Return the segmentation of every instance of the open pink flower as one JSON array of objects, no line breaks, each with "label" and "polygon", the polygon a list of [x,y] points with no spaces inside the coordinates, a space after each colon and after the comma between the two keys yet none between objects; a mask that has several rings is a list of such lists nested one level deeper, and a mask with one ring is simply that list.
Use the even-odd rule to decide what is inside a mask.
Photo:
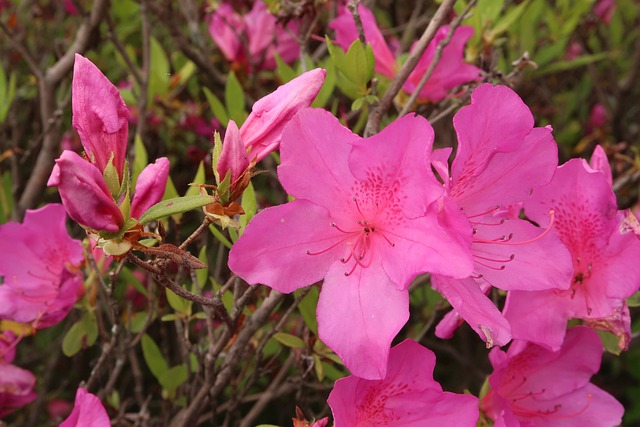
[{"label": "open pink flower", "polygon": [[84,427],[88,426],[95,427],[110,427],[111,423],[104,407],[98,397],[83,388],[78,388],[75,400],[75,404],[73,410],[67,419],[62,422],[59,427]]},{"label": "open pink flower", "polygon": [[[431,76],[419,93],[419,99],[428,100],[436,102],[446,97],[448,91],[462,84],[473,81],[478,80],[481,70],[474,66],[464,62],[464,47],[473,34],[473,28],[468,26],[461,26],[456,29],[450,42],[444,49],[442,55]],[[371,44],[376,62],[375,71],[390,79],[394,78],[399,68],[393,54],[376,23],[373,12],[360,4],[358,10],[362,21],[364,33],[367,42]],[[450,27],[446,25],[440,28],[420,59],[416,67],[403,86],[403,90],[410,94],[416,90],[417,86],[433,60],[438,44],[445,39],[449,31]],[[346,6],[340,10],[339,16],[328,25],[336,31],[336,43],[346,50],[359,37],[352,15]]]},{"label": "open pink flower", "polygon": [[387,374],[383,380],[368,380],[352,376],[340,379],[336,383],[329,397],[328,402],[332,409],[336,427],[412,427],[432,425],[475,426],[478,419],[478,401],[475,396],[443,392],[440,384],[432,378],[436,360],[433,352],[412,340],[406,340],[391,349],[389,356]]},{"label": "open pink flower", "polygon": [[227,60],[244,65],[250,72],[255,66],[259,69],[274,69],[276,65],[275,55],[280,56],[286,63],[291,63],[299,57],[299,44],[292,34],[297,32],[297,26],[292,22],[285,28],[278,24],[276,17],[269,12],[265,3],[261,0],[256,0],[253,4],[251,11],[243,16],[237,14],[229,4],[224,2],[217,7],[211,18],[209,30],[211,36]]},{"label": "open pink flower", "polygon": [[[121,191],[128,183],[122,182],[127,167],[125,159],[127,141],[129,112],[117,89],[94,64],[76,53],[72,89],[73,125],[78,132],[87,157],[87,161],[74,152],[65,150],[57,160],[47,184],[47,186],[57,186],[64,206],[71,218],[86,228],[99,232],[118,233],[127,220],[121,211],[122,197],[130,196]],[[130,216],[136,218],[162,199],[169,172],[169,163],[167,158],[160,158],[154,163],[147,166],[139,175],[130,209]],[[107,168],[110,163],[114,168]]]},{"label": "open pink flower", "polygon": [[563,343],[567,319],[578,318],[590,322],[600,319],[622,318],[624,314],[624,299],[630,296],[640,288],[640,242],[634,233],[621,231],[625,221],[623,212],[618,212],[615,195],[610,184],[611,177],[608,164],[597,153],[591,167],[584,159],[573,159],[559,167],[552,181],[547,185],[535,190],[530,199],[525,202],[525,212],[529,218],[546,227],[550,220],[547,212],[552,208],[555,212],[555,226],[563,243],[571,253],[573,269],[568,282],[569,290],[529,291],[511,291],[508,295],[504,313],[511,324],[514,338],[531,341],[555,350]]},{"label": "open pink flower", "polygon": [[491,351],[490,358],[494,370],[489,379],[491,389],[481,402],[481,409],[494,421],[496,426],[509,427],[583,427],[587,426],[612,427],[620,424],[624,408],[610,395],[589,382],[591,376],[598,372],[602,355],[602,345],[597,334],[587,327],[577,327],[568,331],[565,341],[557,352],[552,352],[545,348],[525,341],[515,341],[506,353],[496,348]]},{"label": "open pink flower", "polygon": [[465,278],[471,273],[472,263],[468,249],[471,233],[468,223],[462,225],[468,238],[452,239],[447,230],[462,214],[455,212],[445,219],[441,218],[437,203],[443,191],[430,170],[430,155],[433,138],[433,128],[421,117],[406,116],[394,122],[377,135],[365,139],[353,134],[326,110],[308,109],[296,114],[283,133],[278,177],[285,190],[297,199],[293,202],[263,210],[253,219],[230,252],[229,265],[232,271],[252,284],[261,283],[283,292],[290,292],[325,278],[317,309],[320,338],[339,355],[354,375],[370,379],[384,378],[390,343],[408,318],[408,285],[420,273],[428,272]]},{"label": "open pink flower", "polygon": [[63,205],[51,204],[37,210],[28,210],[23,223],[10,222],[0,226],[0,251],[3,255],[0,259],[0,274],[5,280],[0,286],[0,318],[21,323],[30,323],[34,327],[39,329],[49,327],[58,323],[66,316],[83,292],[82,275],[78,268],[84,260],[81,242],[70,237],[65,226],[66,217]]},{"label": "open pink flower", "polygon": [[[432,282],[435,288],[443,294],[464,320],[490,345],[505,345],[511,338],[510,325],[485,294],[495,287],[505,290],[567,289],[571,270],[571,259],[566,249],[550,229],[544,230],[518,217],[521,203],[527,199],[532,189],[549,182],[557,167],[557,147],[549,128],[534,128],[531,112],[519,97],[508,87],[485,84],[473,91],[471,104],[458,112],[453,120],[458,139],[457,155],[452,163],[450,176],[446,165],[451,149],[436,150],[434,154],[434,166],[443,179],[454,209],[462,210],[473,227],[473,241],[471,248],[474,260],[474,270],[472,275],[461,280],[433,275]],[[452,329],[439,331],[439,336],[447,337]],[[546,215],[547,221],[551,215],[547,209]]]}]

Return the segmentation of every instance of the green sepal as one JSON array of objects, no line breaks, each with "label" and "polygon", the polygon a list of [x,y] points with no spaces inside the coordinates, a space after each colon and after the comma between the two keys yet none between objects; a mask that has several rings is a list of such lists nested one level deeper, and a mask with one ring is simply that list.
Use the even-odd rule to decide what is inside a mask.
[{"label": "green sepal", "polygon": [[120,177],[117,170],[113,163],[114,155],[113,152],[104,170],[103,175],[106,184],[113,198],[117,199],[120,193],[121,188]]},{"label": "green sepal", "polygon": [[164,200],[151,207],[139,218],[138,223],[143,224],[172,215],[189,211],[209,204],[214,202],[213,196],[208,195],[197,195],[180,197]]},{"label": "green sepal", "polygon": [[222,150],[222,141],[219,132],[215,131],[214,134],[214,145],[212,151],[212,169],[215,179],[217,185],[221,184],[220,183],[220,177],[217,168],[221,154]]},{"label": "green sepal", "polygon": [[119,207],[125,221],[129,219],[130,217],[130,212],[131,202],[130,197],[128,192],[127,192],[124,197],[122,202]]},{"label": "green sepal", "polygon": [[221,204],[225,204],[229,201],[231,181],[231,171],[227,171],[227,172],[223,180],[219,183],[218,188],[218,195]]}]

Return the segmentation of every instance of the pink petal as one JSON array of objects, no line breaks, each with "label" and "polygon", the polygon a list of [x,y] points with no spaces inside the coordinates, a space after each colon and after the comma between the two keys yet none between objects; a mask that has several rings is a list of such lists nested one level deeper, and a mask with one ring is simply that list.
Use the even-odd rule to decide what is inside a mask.
[{"label": "pink petal", "polygon": [[276,18],[268,11],[267,6],[263,1],[257,1],[253,3],[252,10],[243,17],[247,27],[247,30],[249,54],[251,58],[260,58],[266,48],[273,42],[276,25]]},{"label": "pink petal", "polygon": [[[362,23],[366,41],[370,44],[376,61],[374,70],[390,79],[394,78],[397,68],[395,59],[380,30],[377,25],[375,18],[371,10],[360,4],[358,10]],[[346,6],[340,10],[339,15],[328,26],[335,31],[336,37],[336,43],[346,51],[354,41],[359,38],[358,32],[352,15]]]},{"label": "pink petal", "polygon": [[380,379],[385,377],[390,346],[393,339],[408,319],[408,291],[398,291],[395,285],[378,266],[379,261],[368,268],[357,268],[350,276],[345,276],[344,265],[339,262],[334,264],[326,275],[317,307],[317,313],[320,339],[339,355],[352,374],[365,379]]},{"label": "pink petal", "polygon": [[529,109],[515,92],[505,86],[494,86],[490,84],[483,84],[473,92],[471,105],[464,107],[455,115],[453,120],[458,139],[458,151],[452,165],[452,178],[456,186],[469,185],[469,181],[480,175],[484,170],[495,153],[513,151],[522,145],[523,141],[533,128],[533,118]]},{"label": "pink petal", "polygon": [[101,173],[97,168],[73,152],[65,150],[58,160],[47,185],[57,185],[64,206],[69,216],[75,221],[82,225],[98,231],[118,232],[124,223],[123,216],[113,199]]},{"label": "pink petal", "polygon": [[322,69],[314,69],[303,74],[278,88],[272,93],[260,99],[253,105],[251,113],[240,129],[240,137],[246,148],[251,150],[250,157],[255,158],[259,161],[279,147],[284,128],[298,111],[310,106],[323,84],[326,71]]},{"label": "pink petal", "polygon": [[[434,205],[427,215],[392,226],[384,231],[393,246],[381,241],[379,246],[383,249],[382,263],[385,271],[399,289],[407,289],[413,279],[418,275],[426,272],[458,278],[468,277],[473,270],[473,262],[469,248],[471,235],[468,222],[459,210],[453,210],[441,215],[437,211],[438,207]],[[459,217],[457,223],[454,214]]]},{"label": "pink petal", "polygon": [[246,170],[249,165],[249,161],[245,147],[242,142],[236,123],[232,120],[230,120],[225,134],[221,152],[217,167],[217,171],[222,181],[228,172],[231,172],[231,183],[235,182],[238,177]]},{"label": "pink petal", "polygon": [[434,149],[431,155],[431,163],[437,174],[444,183],[445,189],[449,190],[450,181],[449,178],[449,162],[448,160],[451,155],[453,149],[450,147],[443,147],[445,148]]},{"label": "pink petal", "polygon": [[110,427],[111,423],[104,407],[99,399],[94,395],[82,388],[78,388],[75,400],[75,405],[72,412],[67,419],[62,422],[59,427]]},{"label": "pink petal", "polygon": [[611,167],[607,156],[602,146],[598,145],[595,148],[589,163],[590,167],[603,173],[607,179],[609,186],[612,186],[613,182]]},{"label": "pink petal", "polygon": [[211,18],[209,26],[209,32],[214,41],[227,60],[234,61],[239,59],[241,48],[241,42],[238,36],[244,29],[245,24],[228,3],[220,3],[215,10]]},{"label": "pink petal", "polygon": [[306,199],[329,209],[336,219],[344,217],[351,221],[352,216],[350,212],[343,212],[346,206],[353,205],[350,189],[355,180],[349,168],[348,159],[351,148],[350,142],[361,138],[339,123],[338,119],[329,112],[321,109],[308,109],[301,112],[293,118],[283,134],[281,153],[282,164],[278,168],[278,177],[285,190],[294,197]]},{"label": "pink petal", "polygon": [[31,372],[13,365],[7,364],[0,364],[0,418],[10,413],[15,409],[28,404],[36,399],[37,395],[34,390],[36,383],[36,378]]},{"label": "pink petal", "polygon": [[539,291],[535,292],[517,291],[508,292],[503,314],[511,325],[511,329],[514,339],[525,340],[544,346],[553,351],[558,350],[562,344],[565,334],[567,320],[571,317],[571,311],[556,294],[554,291]]},{"label": "pink petal", "polygon": [[88,156],[102,173],[113,154],[113,164],[122,179],[128,134],[128,121],[130,113],[118,90],[92,62],[76,53],[72,86],[72,126],[78,131],[83,146]]},{"label": "pink petal", "polygon": [[[400,214],[408,218],[414,218],[424,215],[429,205],[440,197],[443,193],[442,185],[437,182],[430,168],[431,158],[430,158],[434,135],[432,127],[427,120],[420,116],[414,115],[407,115],[396,120],[380,132],[372,137],[353,141],[353,148],[349,157],[349,165],[354,177],[361,181],[365,181],[373,177],[393,184],[394,188],[388,189],[397,193],[401,191],[410,196],[405,198]],[[370,191],[382,191],[382,189],[374,187]]]},{"label": "pink petal", "polygon": [[590,286],[604,288],[607,297],[620,299],[627,298],[640,289],[640,264],[638,261],[640,258],[640,241],[634,233],[622,234],[615,230],[611,236],[608,245],[599,265],[593,267],[591,276],[589,280]]},{"label": "pink petal", "polygon": [[[473,27],[467,26],[461,26],[456,29],[450,42],[443,50],[441,58],[433,72],[420,93],[419,98],[436,102],[447,97],[448,91],[462,84],[473,81],[478,80],[482,70],[464,62],[464,51],[467,41],[472,37],[474,32]],[[445,25],[439,29],[415,68],[403,86],[404,90],[409,93],[414,92],[422,77],[427,71],[433,60],[438,44],[445,39],[449,31],[449,26]]]},{"label": "pink petal", "polygon": [[138,177],[136,184],[135,192],[131,204],[130,216],[133,218],[140,218],[141,215],[152,206],[160,202],[164,194],[168,177],[170,164],[166,156],[158,159],[152,164],[147,165],[142,171]]},{"label": "pink petal", "polygon": [[[474,242],[471,247],[475,262],[474,275],[481,275],[481,280],[492,286],[505,290],[521,290],[532,291],[556,288],[565,290],[570,287],[573,276],[573,269],[571,256],[554,231],[544,235],[546,231],[520,219],[501,220],[487,216],[481,220],[486,224],[496,224],[494,225],[475,226]],[[510,236],[509,241],[502,243],[487,243],[501,239],[502,236]]]},{"label": "pink petal", "polygon": [[446,298],[452,306],[477,334],[490,345],[503,346],[511,340],[511,326],[491,301],[482,291],[473,278],[469,278],[457,280],[435,275],[432,278],[432,286]]},{"label": "pink petal", "polygon": [[266,209],[260,212],[248,225],[242,236],[231,249],[228,263],[231,270],[251,284],[261,283],[285,293],[315,283],[323,278],[331,265],[339,260],[345,250],[344,245],[336,245],[344,240],[344,235],[331,226],[331,219],[326,209],[305,200],[296,200],[287,204]]},{"label": "pink petal", "polygon": [[[551,130],[547,128],[535,128],[523,139],[521,144],[512,151],[505,153],[497,152],[487,161],[486,168],[476,176],[467,176],[454,183],[451,190],[452,196],[459,205],[464,208],[467,215],[479,214],[498,205],[508,205],[526,200],[533,189],[549,182],[555,173],[557,165],[557,145],[551,134]],[[474,152],[473,159],[477,158]]]}]

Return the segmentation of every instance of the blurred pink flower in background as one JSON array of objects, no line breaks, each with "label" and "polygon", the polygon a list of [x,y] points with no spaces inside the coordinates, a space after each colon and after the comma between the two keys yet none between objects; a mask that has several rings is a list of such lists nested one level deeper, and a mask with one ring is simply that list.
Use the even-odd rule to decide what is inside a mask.
[{"label": "blurred pink flower in background", "polygon": [[481,402],[480,407],[499,427],[583,427],[587,426],[612,427],[620,425],[624,407],[607,393],[589,382],[591,376],[598,372],[603,351],[600,339],[595,332],[585,327],[575,327],[568,331],[564,342],[559,350],[554,352],[532,343],[523,341],[514,341],[506,353],[496,347],[492,350],[489,357],[494,370],[489,379],[491,389]]},{"label": "blurred pink flower in background", "polygon": [[604,23],[609,24],[612,18],[616,8],[616,0],[599,0],[596,4],[593,9],[594,14],[604,22]]},{"label": "blurred pink flower in background", "polygon": [[261,0],[255,0],[251,10],[243,16],[237,13],[227,1],[218,5],[211,17],[209,28],[210,35],[225,57],[229,61],[247,68],[247,71],[252,71],[254,66],[258,69],[274,69],[276,65],[275,54],[279,56],[287,63],[293,63],[299,56],[299,44],[292,34],[297,34],[297,28],[294,22],[289,23],[285,29],[277,23],[277,19],[269,12],[265,3]]},{"label": "blurred pink flower in background", "polygon": [[11,364],[15,356],[15,347],[19,339],[10,331],[5,331],[0,334],[0,418],[4,417],[12,412],[16,409],[33,401],[38,396],[34,390],[36,382],[36,378],[31,372]]},{"label": "blurred pink flower in background", "polygon": [[51,204],[37,210],[28,210],[23,223],[10,222],[0,226],[0,251],[3,255],[0,259],[0,274],[4,279],[4,283],[0,284],[0,319],[30,324],[37,329],[53,326],[64,318],[84,292],[82,274],[78,267],[84,262],[82,245],[80,241],[71,238],[67,233],[65,211],[61,204]]},{"label": "blurred pink flower in background", "polygon": [[435,425],[449,425],[459,427],[474,427],[478,419],[478,399],[474,396],[443,391],[439,383],[432,378],[436,360],[432,351],[411,340],[406,340],[390,349],[386,378],[376,380],[367,380],[354,376],[350,376],[337,380],[327,402],[332,410],[336,427],[411,427]]}]

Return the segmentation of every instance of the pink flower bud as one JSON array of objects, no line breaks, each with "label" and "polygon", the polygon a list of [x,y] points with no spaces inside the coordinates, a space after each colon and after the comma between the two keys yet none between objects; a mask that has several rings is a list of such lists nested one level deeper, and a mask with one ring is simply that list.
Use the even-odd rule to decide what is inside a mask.
[{"label": "pink flower bud", "polygon": [[322,69],[314,69],[303,74],[278,88],[272,93],[260,99],[253,105],[251,113],[240,129],[240,136],[246,148],[251,149],[249,158],[255,158],[259,161],[278,148],[280,144],[283,129],[292,117],[299,111],[310,106],[320,90],[324,81],[326,71]]},{"label": "pink flower bud", "polygon": [[58,159],[47,184],[49,186],[57,186],[64,206],[68,214],[73,220],[86,227],[99,231],[118,232],[124,224],[124,219],[110,192],[100,171],[93,165],[87,162],[76,153],[69,151],[64,151]]},{"label": "pink flower bud", "polygon": [[220,180],[223,180],[228,172],[231,172],[231,183],[235,182],[242,173],[246,170],[250,163],[247,154],[246,149],[242,142],[237,125],[233,120],[230,120],[225,135],[221,154],[216,168],[219,174]]},{"label": "pink flower bud", "polygon": [[112,155],[114,165],[121,180],[122,178],[127,144],[129,111],[117,89],[92,62],[76,53],[72,89],[72,126],[77,130],[86,153],[90,160],[103,173]]},{"label": "pink flower bud", "polygon": [[131,218],[138,218],[147,210],[152,206],[161,201],[165,191],[169,170],[169,160],[165,157],[157,159],[153,164],[146,166],[140,174],[136,183],[136,188],[131,207]]}]

